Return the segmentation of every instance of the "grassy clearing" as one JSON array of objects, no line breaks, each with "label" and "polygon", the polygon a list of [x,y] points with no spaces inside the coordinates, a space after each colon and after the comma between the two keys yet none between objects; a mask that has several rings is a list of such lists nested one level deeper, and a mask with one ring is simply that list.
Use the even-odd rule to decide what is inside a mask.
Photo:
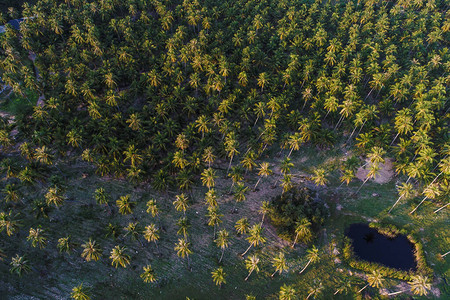
[{"label": "grassy clearing", "polygon": [[[355,180],[348,186],[339,186],[337,171],[332,173],[328,187],[317,189],[329,208],[330,215],[327,219],[324,228],[314,242],[320,250],[321,262],[309,266],[300,276],[297,272],[307,264],[305,245],[297,245],[295,249],[284,247],[290,271],[270,278],[274,270],[271,264],[271,257],[287,244],[278,238],[274,229],[266,220],[264,234],[267,240],[264,246],[249,251],[261,257],[260,272],[252,274],[248,281],[244,282],[247,272],[240,254],[249,246],[244,236],[238,236],[234,229],[235,222],[243,216],[249,217],[250,225],[260,221],[262,216],[258,213],[259,205],[282,191],[279,187],[272,189],[272,185],[278,176],[264,179],[258,192],[249,191],[245,201],[237,204],[237,213],[231,213],[235,201],[228,193],[231,182],[224,179],[224,171],[219,171],[216,188],[219,196],[218,202],[223,215],[221,227],[231,232],[231,246],[226,249],[222,265],[226,274],[226,284],[219,288],[211,280],[211,271],[219,266],[220,249],[213,243],[213,228],[207,225],[206,208],[203,201],[206,189],[198,186],[189,194],[191,202],[186,215],[190,221],[189,240],[194,252],[190,259],[192,271],[187,268],[186,260],[177,257],[173,248],[178,238],[176,222],[183,213],[175,211],[172,202],[175,198],[176,192],[155,193],[147,184],[136,187],[124,181],[99,178],[88,165],[77,162],[73,162],[69,165],[59,165],[64,177],[55,168],[54,172],[62,178],[67,189],[67,200],[65,205],[51,212],[48,219],[24,219],[18,238],[4,239],[0,245],[6,252],[8,258],[0,266],[0,274],[8,274],[9,259],[17,253],[26,254],[34,270],[20,279],[14,276],[5,276],[0,286],[1,290],[7,290],[7,296],[25,295],[46,298],[67,298],[73,286],[82,282],[91,287],[94,298],[103,299],[183,299],[187,296],[193,299],[243,299],[248,293],[260,298],[275,298],[282,284],[292,284],[299,294],[306,297],[311,286],[318,285],[320,279],[324,287],[318,299],[348,299],[349,295],[333,295],[336,289],[332,282],[348,275],[348,266],[338,261],[339,257],[333,254],[333,242],[337,245],[337,250],[341,252],[340,246],[345,228],[351,223],[381,220],[416,232],[424,245],[426,259],[435,272],[435,283],[442,295],[449,295],[448,286],[443,279],[449,280],[449,261],[440,258],[438,254],[448,252],[450,237],[448,222],[448,211],[443,211],[437,215],[432,214],[433,207],[425,205],[413,216],[407,215],[413,204],[400,203],[390,216],[386,211],[396,199],[395,182],[380,185],[369,181],[357,195],[353,195],[361,183]],[[133,241],[121,234],[115,241],[105,237],[105,228],[110,223],[124,227],[130,222],[138,222],[143,227],[153,222],[161,227],[159,250],[140,236],[140,241]],[[295,167],[291,173],[303,174],[321,163],[332,164],[336,158],[336,151],[326,155],[317,155],[311,148],[294,155]],[[103,258],[98,262],[86,262],[80,257],[81,249],[79,245],[90,238],[95,239],[104,249]],[[52,238],[44,251],[32,247],[26,240],[29,228],[41,224]],[[126,269],[115,269],[110,265],[109,252],[116,245],[126,245],[132,260]],[[132,215],[119,215],[114,201],[124,194],[130,194],[137,204]],[[78,246],[71,255],[57,253],[56,248],[57,238],[70,235]],[[98,206],[93,199],[94,190],[100,186],[110,193],[112,213],[105,207]],[[30,202],[36,198],[42,198],[48,185],[36,188],[26,188],[23,209],[27,210]],[[151,264],[157,275],[159,282],[145,285],[139,277],[143,266]],[[151,198],[157,199],[161,212],[160,217],[152,218],[146,211],[146,202]],[[397,291],[400,281],[388,279],[387,283],[389,291]],[[249,187],[256,182],[256,176],[248,175],[246,180]],[[367,284],[353,275],[357,288]],[[365,293],[377,294],[374,288],[366,288]],[[269,162],[277,163],[278,158]]]}]

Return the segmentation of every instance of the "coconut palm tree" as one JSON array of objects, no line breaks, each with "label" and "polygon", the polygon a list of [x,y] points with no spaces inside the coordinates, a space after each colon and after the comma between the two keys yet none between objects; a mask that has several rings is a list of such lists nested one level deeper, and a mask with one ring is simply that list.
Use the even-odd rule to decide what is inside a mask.
[{"label": "coconut palm tree", "polygon": [[383,286],[384,280],[383,276],[380,272],[379,270],[373,270],[371,274],[367,274],[367,278],[368,284],[366,285],[358,291],[358,293],[362,292],[364,289],[370,285],[371,287],[380,288]]},{"label": "coconut palm tree", "polygon": [[235,225],[235,228],[238,234],[244,234],[248,232],[250,226],[249,223],[248,219],[245,217],[238,220]]},{"label": "coconut palm tree", "polygon": [[159,214],[159,209],[157,203],[155,199],[150,199],[147,203],[147,208],[146,212],[152,215],[153,218]]},{"label": "coconut palm tree", "polygon": [[189,204],[188,203],[188,197],[183,193],[179,195],[174,196],[176,197],[176,200],[172,202],[174,206],[177,211],[182,211],[184,216],[185,214]]},{"label": "coconut palm tree", "polygon": [[220,264],[223,258],[224,253],[225,249],[229,246],[230,242],[229,232],[225,229],[218,231],[218,236],[215,240],[216,245],[222,249],[222,251],[221,256],[219,260],[219,264]]},{"label": "coconut palm tree", "polygon": [[219,267],[211,272],[212,278],[215,284],[219,286],[220,289],[221,285],[226,283],[226,278],[225,280],[226,274],[223,270],[223,267]]},{"label": "coconut palm tree", "polygon": [[279,295],[279,300],[292,300],[297,299],[296,292],[296,290],[290,285],[282,284],[284,285],[280,288]]},{"label": "coconut palm tree", "polygon": [[204,162],[208,164],[208,168],[210,168],[212,163],[213,163],[216,158],[216,157],[213,153],[213,148],[210,146],[203,150],[203,153],[202,158]]},{"label": "coconut palm tree", "polygon": [[260,261],[260,259],[255,255],[251,255],[253,256],[249,256],[245,261],[245,264],[246,268],[249,273],[245,279],[246,282],[250,276],[253,272],[254,271],[259,272],[259,268],[258,264]]},{"label": "coconut palm tree", "polygon": [[178,239],[178,241],[175,246],[174,249],[179,257],[184,258],[186,257],[187,261],[187,265],[189,269],[190,262],[189,264],[189,256],[193,253],[191,249],[190,251],[190,243],[185,240],[187,239],[183,238],[182,239]]},{"label": "coconut palm tree", "polygon": [[308,261],[304,268],[299,272],[299,274],[303,273],[304,270],[308,267],[310,263],[314,263],[319,261],[320,260],[319,251],[313,244],[313,246],[312,248],[307,250],[307,257]]},{"label": "coconut palm tree", "polygon": [[263,225],[266,214],[270,212],[270,203],[267,201],[263,201],[260,207],[258,212],[262,215],[261,226]]},{"label": "coconut palm tree", "polygon": [[70,236],[66,236],[58,239],[57,247],[60,253],[61,252],[66,252],[68,255],[72,251],[75,245],[74,244],[71,240],[71,238]]},{"label": "coconut palm tree", "polygon": [[47,238],[44,230],[40,228],[34,229],[35,228],[30,228],[28,237],[27,238],[28,241],[31,241],[33,247],[39,246],[40,249],[42,249],[46,246],[47,242]]},{"label": "coconut palm tree", "polygon": [[50,187],[45,195],[45,198],[48,206],[53,205],[57,207],[61,206],[63,203],[65,199],[65,197],[63,194],[62,190],[58,187],[54,186],[56,187]]},{"label": "coconut palm tree", "polygon": [[209,208],[210,207],[214,207],[218,206],[217,197],[216,192],[214,188],[210,189],[205,193],[205,201]]},{"label": "coconut palm tree", "polygon": [[156,281],[156,275],[154,271],[150,265],[148,265],[143,267],[143,273],[140,274],[140,276],[146,284],[147,283],[152,283]]},{"label": "coconut palm tree", "polygon": [[110,255],[111,253],[110,258],[112,260],[111,265],[113,265],[116,269],[120,264],[124,269],[129,263],[130,265],[130,256],[124,252],[128,249],[125,247],[121,247],[117,245],[111,250]]},{"label": "coconut palm tree", "polygon": [[316,185],[320,186],[327,185],[325,184],[329,181],[326,178],[326,170],[322,168],[317,168],[313,170],[314,175],[311,178]]},{"label": "coconut palm tree", "polygon": [[423,191],[423,193],[425,196],[422,200],[410,213],[411,214],[413,214],[426,199],[434,199],[439,196],[441,195],[441,190],[440,192],[439,184],[435,183],[430,183]]},{"label": "coconut palm tree", "polygon": [[117,201],[116,199],[116,204],[119,209],[119,213],[123,214],[124,215],[133,213],[132,212],[132,210],[135,205],[135,202],[131,201],[131,196],[128,194],[124,196],[120,196],[120,197]]},{"label": "coconut palm tree", "polygon": [[299,222],[296,223],[295,231],[296,235],[293,243],[290,248],[294,248],[295,244],[296,244],[298,239],[303,242],[307,243],[312,240],[311,222],[306,218],[302,218]]},{"label": "coconut palm tree", "polygon": [[21,195],[18,190],[15,184],[7,184],[3,190],[1,191],[5,194],[4,199],[5,202],[18,202],[21,197]]},{"label": "coconut palm tree", "polygon": [[390,213],[392,210],[397,204],[401,199],[409,200],[410,199],[416,195],[416,192],[413,185],[411,183],[407,183],[405,182],[403,183],[397,187],[399,195],[398,199],[396,201],[393,206],[389,209],[388,213]]},{"label": "coconut palm tree", "polygon": [[72,298],[76,300],[90,300],[89,291],[86,287],[83,287],[83,283],[82,283],[77,286],[73,288],[72,287],[71,298]]},{"label": "coconut palm tree", "polygon": [[29,261],[23,256],[19,256],[17,253],[16,256],[11,259],[10,268],[10,273],[14,273],[20,276],[24,273],[31,271],[31,269],[29,265]]},{"label": "coconut palm tree", "polygon": [[209,167],[209,168],[203,170],[202,174],[201,175],[202,184],[208,188],[209,189],[210,189],[215,186],[215,178],[217,178],[217,177],[214,170],[213,169]]},{"label": "coconut palm tree", "polygon": [[272,265],[275,269],[271,276],[272,277],[277,273],[275,272],[279,272],[280,276],[283,271],[287,271],[288,269],[286,262],[285,256],[283,252],[279,252],[279,254],[272,259]]},{"label": "coconut palm tree", "polygon": [[19,221],[14,218],[17,216],[12,216],[12,212],[10,209],[9,213],[1,212],[0,213],[0,232],[1,232],[6,229],[6,234],[9,236],[13,235],[19,228]]},{"label": "coconut palm tree", "polygon": [[214,238],[215,240],[216,232],[216,227],[222,222],[221,217],[223,217],[223,214],[220,214],[219,210],[217,206],[209,206],[207,210],[208,210],[208,212],[206,216],[208,217],[208,226],[213,226],[214,228],[213,240]]},{"label": "coconut palm tree", "polygon": [[81,256],[88,262],[92,260],[97,261],[101,258],[102,252],[102,251],[98,245],[94,239],[94,241],[90,239],[89,240],[89,241],[81,245],[83,249]]},{"label": "coconut palm tree", "polygon": [[158,249],[158,245],[157,242],[159,239],[159,230],[156,226],[155,224],[151,223],[151,224],[146,226],[143,232],[144,238],[149,242],[154,242],[156,246],[157,250]]},{"label": "coconut palm tree", "polygon": [[254,190],[256,190],[256,188],[260,182],[263,177],[267,177],[273,173],[273,171],[269,168],[270,166],[268,162],[264,162],[260,164],[260,167],[258,171],[258,176],[260,176],[257,182],[254,187]]},{"label": "coconut palm tree", "polygon": [[309,293],[305,299],[307,300],[312,296],[315,298],[317,296],[321,293],[324,287],[322,283],[320,281],[316,281],[308,288]]},{"label": "coconut palm tree", "polygon": [[185,239],[187,239],[188,233],[188,228],[190,227],[190,223],[188,219],[184,216],[179,219],[176,224],[178,227],[177,235],[183,235]]},{"label": "coconut palm tree", "polygon": [[248,235],[247,239],[250,244],[250,245],[246,250],[245,252],[240,255],[243,256],[249,251],[252,246],[257,246],[260,244],[261,244],[265,243],[266,239],[262,236],[263,227],[262,229],[261,224],[255,224],[250,228],[249,233],[249,237]]},{"label": "coconut palm tree", "polygon": [[412,281],[408,282],[411,288],[411,291],[416,295],[422,296],[427,295],[429,290],[431,289],[431,285],[427,276],[424,276],[419,274],[417,275],[413,275],[411,276],[411,280]]}]

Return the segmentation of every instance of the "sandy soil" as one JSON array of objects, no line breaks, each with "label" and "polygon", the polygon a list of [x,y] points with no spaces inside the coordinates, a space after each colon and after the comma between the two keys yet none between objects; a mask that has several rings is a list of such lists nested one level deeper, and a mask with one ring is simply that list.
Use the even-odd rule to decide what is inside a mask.
[{"label": "sandy soil", "polygon": [[[385,163],[381,164],[380,165],[380,169],[379,174],[373,179],[369,179],[376,183],[381,184],[387,183],[392,180],[394,174],[392,161],[393,160],[389,158],[385,160]],[[364,168],[362,167],[358,168],[356,175],[356,176],[359,180],[363,181],[367,178],[366,177],[369,172],[370,162],[367,161],[367,163]]]}]

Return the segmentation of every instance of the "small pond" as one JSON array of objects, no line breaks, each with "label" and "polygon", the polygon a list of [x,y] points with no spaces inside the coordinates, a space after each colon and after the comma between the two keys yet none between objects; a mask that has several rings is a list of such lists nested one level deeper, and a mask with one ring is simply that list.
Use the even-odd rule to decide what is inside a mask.
[{"label": "small pond", "polygon": [[414,245],[409,241],[405,235],[399,235],[394,238],[390,238],[380,233],[375,229],[370,227],[366,224],[357,223],[349,226],[346,230],[345,235],[351,239],[354,253],[362,260],[378,263],[393,268],[406,271],[416,269],[416,261],[413,253],[414,249]]}]

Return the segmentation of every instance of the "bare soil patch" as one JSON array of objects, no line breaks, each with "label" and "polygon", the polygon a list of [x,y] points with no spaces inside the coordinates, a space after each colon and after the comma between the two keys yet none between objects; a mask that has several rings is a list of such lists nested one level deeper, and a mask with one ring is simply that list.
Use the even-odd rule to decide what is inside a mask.
[{"label": "bare soil patch", "polygon": [[[380,163],[380,168],[379,172],[375,178],[370,180],[376,183],[380,184],[384,184],[387,183],[393,179],[394,173],[392,161],[393,160],[389,158],[385,160],[385,163],[381,164]],[[359,180],[364,181],[366,178],[370,168],[370,162],[367,162],[367,163],[364,168],[362,167],[358,168],[356,175],[356,176]]]}]

